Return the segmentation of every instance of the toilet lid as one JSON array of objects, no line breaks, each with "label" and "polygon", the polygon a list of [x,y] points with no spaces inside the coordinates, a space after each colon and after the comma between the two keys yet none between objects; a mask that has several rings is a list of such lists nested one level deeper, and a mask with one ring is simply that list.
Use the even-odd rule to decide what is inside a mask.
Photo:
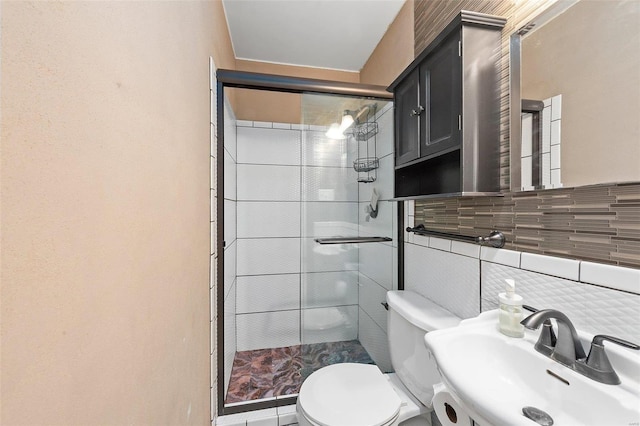
[{"label": "toilet lid", "polygon": [[298,398],[298,404],[308,419],[320,425],[327,426],[343,425],[358,426],[379,426],[386,425],[398,415],[401,405],[401,400],[388,381],[375,365],[344,363],[325,367],[311,374],[303,383]]}]

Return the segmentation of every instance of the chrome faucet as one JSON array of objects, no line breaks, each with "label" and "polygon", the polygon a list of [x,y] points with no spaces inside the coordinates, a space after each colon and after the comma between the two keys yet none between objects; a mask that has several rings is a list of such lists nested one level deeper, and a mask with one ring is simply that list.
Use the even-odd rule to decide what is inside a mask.
[{"label": "chrome faucet", "polygon": [[[537,351],[589,378],[605,384],[616,385],[622,383],[613,368],[604,350],[603,342],[608,341],[635,350],[640,350],[640,345],[635,344],[612,336],[602,335],[596,335],[592,341],[589,356],[585,355],[584,349],[580,341],[575,328],[566,315],[559,311],[551,309],[536,311],[520,323],[528,329],[534,330],[543,325],[543,329],[537,342],[534,347]],[[556,339],[549,319],[555,319],[558,326],[558,335]],[[536,310],[527,306],[528,310]]]},{"label": "chrome faucet", "polygon": [[[538,343],[535,348],[540,352],[548,356],[558,362],[573,369],[577,360],[586,358],[586,355],[575,328],[567,316],[559,311],[551,309],[544,309],[536,312],[524,319],[521,324],[528,329],[534,330],[540,327],[546,320],[556,319],[558,327],[558,333],[556,342],[550,354],[547,350],[543,350]],[[546,344],[544,346],[550,349]]]}]

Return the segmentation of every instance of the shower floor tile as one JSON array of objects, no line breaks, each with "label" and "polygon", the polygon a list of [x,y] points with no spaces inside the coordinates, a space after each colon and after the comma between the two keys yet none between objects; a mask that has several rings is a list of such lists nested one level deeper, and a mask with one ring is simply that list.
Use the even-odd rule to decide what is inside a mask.
[{"label": "shower floor tile", "polygon": [[305,378],[315,371],[327,365],[349,362],[369,364],[375,364],[358,340],[347,341],[297,345],[295,346],[237,352],[235,356],[225,403],[235,403],[273,397],[297,394]]}]

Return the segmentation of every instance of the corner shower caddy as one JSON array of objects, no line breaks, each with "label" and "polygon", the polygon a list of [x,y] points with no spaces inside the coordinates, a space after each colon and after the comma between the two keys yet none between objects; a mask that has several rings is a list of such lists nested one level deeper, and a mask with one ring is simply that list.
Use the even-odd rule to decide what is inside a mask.
[{"label": "corner shower caddy", "polygon": [[[379,161],[376,150],[376,140],[375,136],[379,132],[378,124],[375,120],[375,107],[372,109],[373,121],[367,121],[360,123],[353,127],[352,133],[358,145],[358,156],[353,163],[354,170],[358,173],[358,177],[357,181],[361,183],[373,183],[377,178],[377,170],[379,167]],[[373,138],[373,142],[369,141]]]}]

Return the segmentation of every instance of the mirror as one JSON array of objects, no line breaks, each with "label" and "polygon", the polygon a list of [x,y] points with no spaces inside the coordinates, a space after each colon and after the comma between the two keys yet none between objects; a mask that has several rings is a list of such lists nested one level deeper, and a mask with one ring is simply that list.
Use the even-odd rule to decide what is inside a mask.
[{"label": "mirror", "polygon": [[570,187],[608,183],[640,181],[640,3],[636,0],[612,0],[602,1],[580,0],[559,0],[539,16],[528,23],[511,36],[511,188],[515,191],[545,188]]}]

